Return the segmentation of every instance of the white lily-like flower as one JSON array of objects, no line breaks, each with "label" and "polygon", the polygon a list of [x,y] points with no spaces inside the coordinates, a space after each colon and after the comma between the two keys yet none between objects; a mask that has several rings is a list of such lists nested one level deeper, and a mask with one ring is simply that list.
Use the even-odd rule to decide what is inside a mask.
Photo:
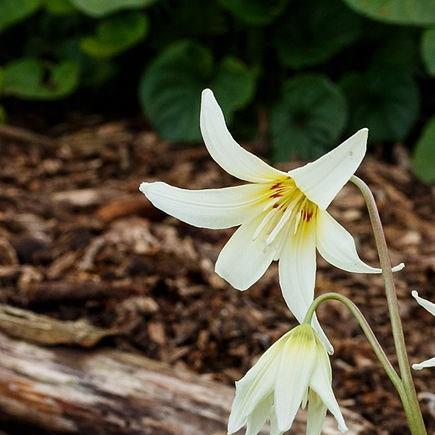
[{"label": "white lily-like flower", "polygon": [[[339,146],[313,162],[287,172],[277,170],[240,146],[232,137],[226,126],[224,116],[211,90],[207,89],[202,92],[200,120],[201,131],[206,146],[213,159],[230,174],[249,183],[240,186],[217,189],[191,190],[177,188],[162,182],[142,183],[140,189],[156,207],[185,222],[198,227],[218,229],[240,226],[222,250],[215,266],[216,272],[238,290],[246,290],[262,276],[273,260],[279,260],[280,283],[286,303],[299,322],[303,321],[306,312],[314,297],[316,266],[316,249],[331,264],[349,272],[380,273],[381,269],[368,266],[358,256],[353,237],[326,210],[330,203],[358,168],[365,154],[368,130],[363,128]],[[325,343],[329,343],[314,316],[314,324]],[[404,265],[400,265],[392,270],[400,270]],[[327,344],[330,352],[333,348]]]},{"label": "white lily-like flower", "polygon": [[[418,292],[416,291],[412,291],[412,296],[415,298],[419,305],[423,307],[433,315],[435,316],[435,303],[433,303],[425,299],[418,296]],[[434,357],[417,364],[412,364],[412,368],[416,370],[421,370],[424,368],[431,367],[435,367],[435,357]]]},{"label": "white lily-like flower", "polygon": [[285,334],[263,354],[257,362],[236,385],[236,392],[228,424],[228,433],[233,434],[246,425],[246,435],[257,435],[267,420],[271,422],[271,435],[279,435],[290,429],[299,407],[305,408],[308,402],[307,415],[307,435],[320,435],[328,408],[337,420],[339,430],[344,433],[347,429],[342,414],[331,387],[332,379],[332,373],[329,357],[323,344],[312,327],[307,324],[302,324]]}]

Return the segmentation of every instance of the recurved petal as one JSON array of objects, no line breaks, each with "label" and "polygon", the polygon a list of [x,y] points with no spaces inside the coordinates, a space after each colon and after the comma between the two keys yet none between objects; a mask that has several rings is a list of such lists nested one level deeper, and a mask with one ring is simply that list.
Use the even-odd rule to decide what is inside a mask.
[{"label": "recurved petal", "polygon": [[435,366],[435,357],[433,358],[432,358],[417,364],[413,364],[412,367],[415,370],[422,370],[422,369]]},{"label": "recurved petal", "polygon": [[257,281],[265,272],[275,257],[280,241],[280,237],[278,237],[269,245],[265,245],[265,240],[262,234],[254,238],[255,233],[267,212],[264,212],[248,222],[241,225],[232,236],[222,250],[217,260],[215,267],[215,271],[235,288],[239,290],[245,290]]},{"label": "recurved petal", "polygon": [[334,416],[337,422],[339,430],[343,433],[347,431],[346,425],[339,406],[335,398],[331,385],[331,369],[329,359],[325,351],[321,349],[322,344],[318,343],[319,349],[316,360],[316,364],[311,377],[310,386],[317,394],[325,405]]},{"label": "recurved petal", "polygon": [[274,384],[278,367],[280,353],[287,336],[287,333],[275,343],[264,353],[253,367],[247,372],[243,378],[236,383],[236,394],[233,402],[228,424],[228,433],[233,433],[238,431],[246,424],[249,416],[260,402],[270,396],[273,389]]},{"label": "recurved petal", "polygon": [[314,366],[316,354],[316,346],[299,339],[290,338],[286,343],[283,350],[277,375],[275,385],[275,408],[278,425],[279,430],[283,432],[289,430],[291,426],[305,394],[308,388]]},{"label": "recurved petal", "polygon": [[[282,249],[279,261],[279,279],[284,298],[290,310],[299,322],[302,323],[308,309],[314,298],[314,293],[316,269],[316,244],[315,223],[309,222],[295,234],[291,232],[287,235],[287,239]],[[327,347],[329,353],[333,353],[333,348],[319,324],[315,316],[313,318],[313,326]]]},{"label": "recurved petal", "polygon": [[306,435],[320,435],[324,421],[326,416],[327,408],[324,404],[320,398],[314,391],[310,389],[309,396],[308,408],[307,413],[307,426]]},{"label": "recurved petal", "polygon": [[[317,248],[322,257],[331,264],[346,271],[360,273],[382,273],[381,269],[372,267],[363,262],[359,257],[356,249],[355,242],[351,234],[342,226],[325,210],[319,210],[316,222],[317,226],[316,230],[317,236]],[[391,269],[394,271],[400,271],[404,266],[403,262]]]},{"label": "recurved petal", "polygon": [[260,432],[270,415],[272,410],[273,400],[273,395],[271,394],[270,396],[264,399],[258,404],[254,410],[249,416],[247,422],[247,426],[246,435],[256,435]]},{"label": "recurved petal", "polygon": [[155,207],[189,224],[199,227],[215,229],[228,228],[250,220],[257,213],[262,211],[258,207],[258,202],[265,194],[264,187],[258,184],[247,184],[239,186],[216,189],[192,190],[177,188],[162,182],[142,183],[140,189]]},{"label": "recurved petal", "polygon": [[360,130],[340,145],[315,161],[303,166],[290,171],[289,174],[294,180],[299,188],[303,191],[308,198],[315,203],[322,209],[326,209],[337,194],[348,181],[360,164],[365,154],[368,134],[368,129],[365,128]]},{"label": "recurved petal", "polygon": [[435,303],[433,303],[425,299],[418,296],[418,292],[414,290],[413,292],[412,290],[412,295],[421,306],[423,307],[433,315],[435,316]]},{"label": "recurved petal", "polygon": [[232,137],[226,126],[223,113],[214,96],[210,89],[206,89],[202,91],[200,122],[200,127],[205,144],[212,158],[228,173],[240,179],[253,182],[269,182],[287,175],[287,174],[277,170],[267,164],[259,158],[241,147]]}]

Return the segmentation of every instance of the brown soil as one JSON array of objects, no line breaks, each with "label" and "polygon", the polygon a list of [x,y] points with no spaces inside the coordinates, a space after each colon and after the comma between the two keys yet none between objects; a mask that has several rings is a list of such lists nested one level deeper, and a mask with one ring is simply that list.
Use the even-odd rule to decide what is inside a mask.
[{"label": "brown soil", "polygon": [[[242,293],[234,290],[214,273],[213,269],[218,253],[233,230],[215,231],[198,229],[182,223],[154,209],[138,190],[140,181],[162,180],[181,187],[202,188],[227,186],[236,183],[211,160],[204,147],[184,148],[160,141],[154,133],[138,131],[125,122],[74,127],[60,126],[43,136],[19,130],[0,129],[0,301],[63,319],[85,318],[98,327],[121,329],[123,334],[104,339],[102,345],[118,347],[193,370],[229,385],[242,376],[264,350],[296,323],[281,298],[275,264],[251,290]],[[435,355],[434,318],[415,303],[409,292],[417,288],[421,296],[435,300],[435,254],[434,191],[417,181],[408,169],[408,161],[401,148],[396,148],[396,164],[386,164],[368,156],[358,173],[375,192],[394,264],[405,261],[406,269],[395,275],[402,316],[411,362],[417,362]],[[398,398],[354,320],[342,306],[332,303],[320,309],[319,317],[335,347],[333,359],[334,388],[340,404],[365,417],[377,426],[379,434],[407,434],[406,425]],[[351,298],[365,314],[394,363],[394,352],[381,277],[346,273],[327,264],[320,257],[316,292],[337,291]],[[363,200],[354,188],[347,186],[332,205],[331,212],[357,239],[360,254],[368,263],[377,264],[377,257]],[[429,431],[434,431],[435,387],[433,372],[428,369],[415,373],[415,379]],[[16,428],[16,422],[10,422],[1,428],[7,433],[38,433],[33,429]]]}]

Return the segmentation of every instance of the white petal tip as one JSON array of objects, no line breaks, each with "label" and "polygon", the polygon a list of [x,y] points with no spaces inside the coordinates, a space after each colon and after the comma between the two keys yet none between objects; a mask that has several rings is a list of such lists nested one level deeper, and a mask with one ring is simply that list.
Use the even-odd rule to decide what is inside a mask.
[{"label": "white petal tip", "polygon": [[394,267],[392,269],[393,272],[397,272],[403,270],[405,268],[405,264],[403,262]]},{"label": "white petal tip", "polygon": [[203,99],[208,98],[214,98],[214,95],[211,89],[207,88],[202,91],[202,97]]},{"label": "white petal tip", "polygon": [[422,370],[424,367],[420,364],[412,364],[412,368],[417,371]]},{"label": "white petal tip", "polygon": [[411,292],[411,295],[415,298],[419,297],[418,296],[418,291],[414,290]]},{"label": "white petal tip", "polygon": [[228,283],[235,289],[240,291],[244,291],[246,290],[251,286],[242,285],[239,283],[234,281],[234,279],[230,278],[225,271],[221,270],[218,265],[219,264],[216,264],[215,269],[215,273],[217,274]]},{"label": "white petal tip", "polygon": [[139,189],[142,193],[146,194],[147,188],[152,184],[148,182],[142,182],[139,187]]},{"label": "white petal tip", "polygon": [[338,428],[341,433],[344,433],[348,431],[348,430],[347,426],[343,423],[342,423],[338,425]]},{"label": "white petal tip", "polygon": [[328,345],[327,352],[329,356],[330,354],[330,356],[334,355],[334,351],[333,347],[329,347]]}]

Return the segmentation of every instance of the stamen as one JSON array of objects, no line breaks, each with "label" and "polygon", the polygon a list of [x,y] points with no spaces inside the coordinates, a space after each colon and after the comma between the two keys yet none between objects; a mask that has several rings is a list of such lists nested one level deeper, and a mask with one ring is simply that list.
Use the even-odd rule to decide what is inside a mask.
[{"label": "stamen", "polygon": [[260,223],[256,229],[253,236],[252,237],[252,241],[255,241],[258,237],[265,227],[276,213],[277,213],[278,209],[274,208],[272,208],[265,216]]}]

